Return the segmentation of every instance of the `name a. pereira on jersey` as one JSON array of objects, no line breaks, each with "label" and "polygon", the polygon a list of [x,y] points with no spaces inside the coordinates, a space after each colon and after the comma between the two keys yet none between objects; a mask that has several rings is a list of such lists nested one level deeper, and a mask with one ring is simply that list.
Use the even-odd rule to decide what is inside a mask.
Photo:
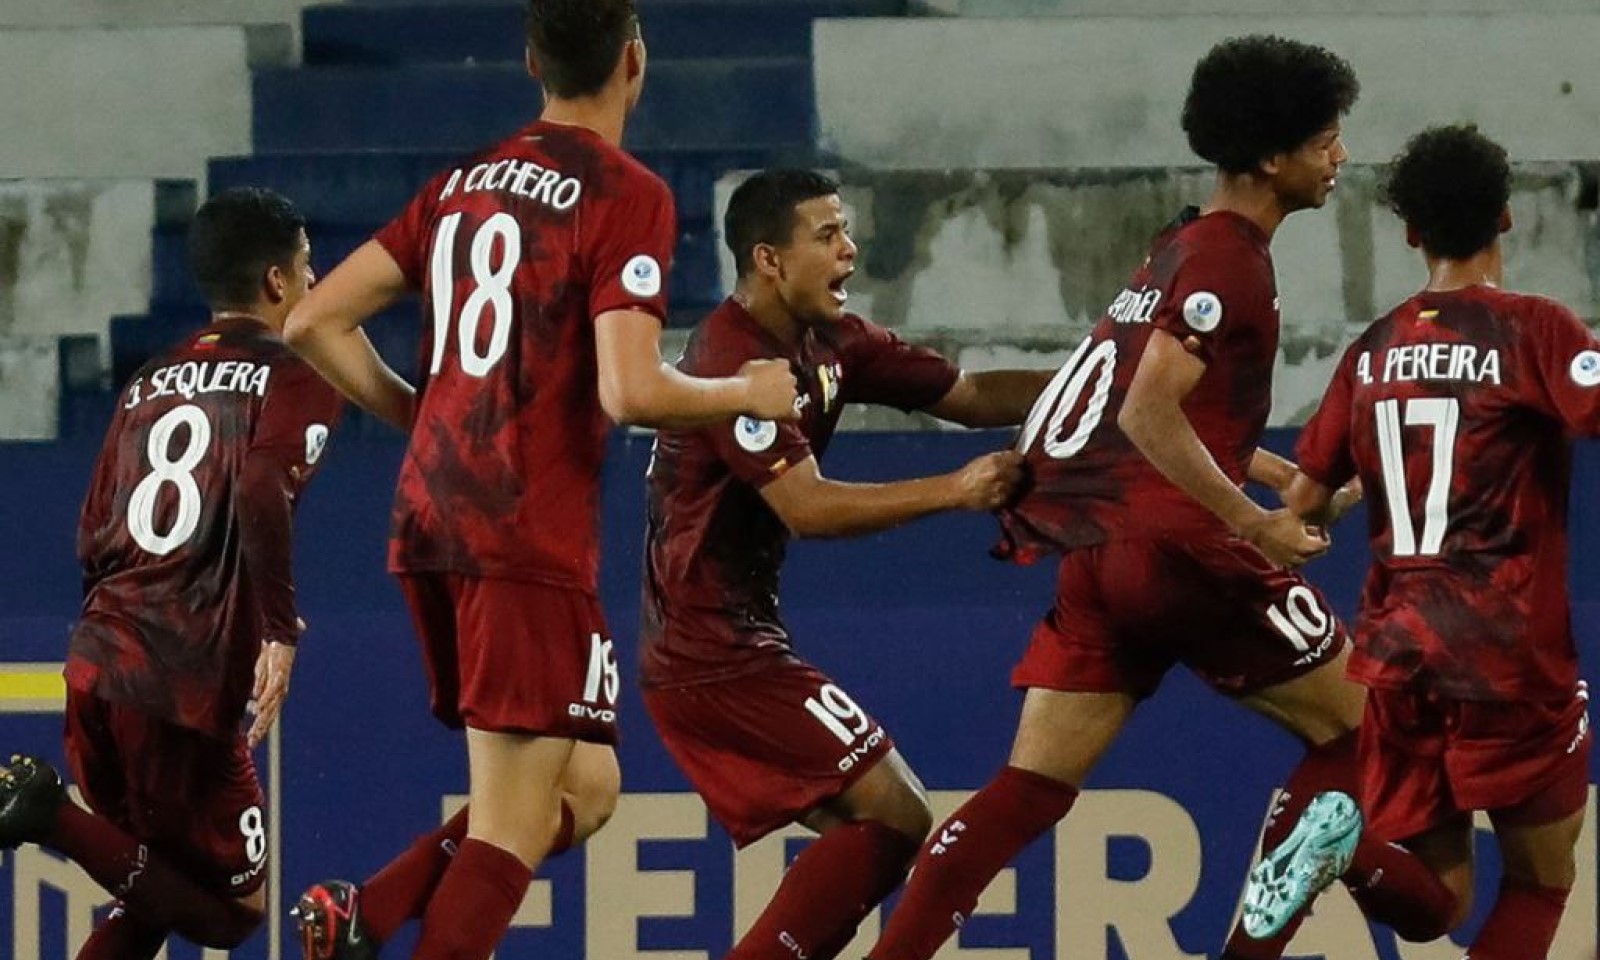
[{"label": "name a. pereira on jersey", "polygon": [[581,197],[582,183],[577,179],[529,160],[506,158],[497,161],[454,170],[439,196],[441,202],[459,189],[464,193],[498,191],[526,198],[563,212],[572,208]]},{"label": "name a. pereira on jersey", "polygon": [[[1496,348],[1480,349],[1477,345],[1462,343],[1424,343],[1397,346],[1385,349],[1382,365],[1382,383],[1393,383],[1419,381],[1459,381],[1500,385],[1502,380],[1500,351]],[[1372,351],[1361,353],[1357,361],[1356,374],[1364,385],[1372,385]]]},{"label": "name a. pereira on jersey", "polygon": [[271,372],[270,365],[250,361],[228,360],[224,361],[188,361],[159,368],[148,376],[135,379],[129,387],[129,395],[124,409],[132,409],[146,400],[169,396],[180,396],[189,401],[198,395],[220,392],[238,392],[265,397]]}]

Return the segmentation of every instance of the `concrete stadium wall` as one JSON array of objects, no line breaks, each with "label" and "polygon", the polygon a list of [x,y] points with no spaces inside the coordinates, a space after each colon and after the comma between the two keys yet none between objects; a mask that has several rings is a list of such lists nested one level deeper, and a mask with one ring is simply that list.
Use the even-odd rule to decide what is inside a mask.
[{"label": "concrete stadium wall", "polygon": [[1322,44],[1350,59],[1363,83],[1363,97],[1346,123],[1346,142],[1357,161],[1382,162],[1393,155],[1412,132],[1435,122],[1476,121],[1521,161],[1600,158],[1600,87],[1593,70],[1600,13],[1588,13],[1345,17],[1246,16],[1000,20],[954,19],[819,21],[815,27],[815,72],[822,144],[850,162],[892,169],[1159,167],[1194,163],[1179,126],[1179,113],[1193,64],[1218,40],[1242,33],[1271,32]]},{"label": "concrete stadium wall", "polygon": [[292,24],[297,22],[301,10],[307,6],[343,2],[339,0],[130,0],[8,0],[0,6],[0,28],[23,27],[115,27],[271,23]]},{"label": "concrete stadium wall", "polygon": [[142,313],[149,305],[152,281],[152,231],[164,220],[186,220],[194,205],[194,193],[191,184],[144,180],[84,181],[0,181],[0,436],[9,439],[47,439],[56,435],[58,385],[58,337],[90,333],[105,342],[109,317],[122,313]]},{"label": "concrete stadium wall", "polygon": [[[973,370],[1008,364],[1049,365],[1062,361],[1102,313],[1147,251],[1149,240],[1186,203],[1203,202],[1213,181],[1210,172],[1187,170],[881,172],[847,170],[842,185],[861,255],[850,286],[850,308],[911,338],[936,344]],[[1363,326],[1420,287],[1425,277],[1422,259],[1405,244],[1401,223],[1378,202],[1378,168],[1347,166],[1327,209],[1293,215],[1280,230],[1273,244],[1284,326],[1272,421],[1276,425],[1302,424],[1320,397],[1340,351]],[[1585,173],[1574,164],[1526,164],[1518,166],[1512,205],[1516,226],[1506,239],[1508,285],[1557,298],[1587,318],[1600,317],[1600,235],[1592,212],[1577,208]],[[858,425],[894,428],[879,412],[862,411]],[[718,210],[742,177],[730,175],[719,184]],[[735,273],[723,247],[723,289],[731,289]]]},{"label": "concrete stadium wall", "polygon": [[289,28],[280,25],[244,27],[159,27],[132,29],[0,30],[0,120],[0,179],[24,177],[86,178],[163,177],[203,181],[207,157],[251,152],[251,66],[287,63],[294,46]]}]

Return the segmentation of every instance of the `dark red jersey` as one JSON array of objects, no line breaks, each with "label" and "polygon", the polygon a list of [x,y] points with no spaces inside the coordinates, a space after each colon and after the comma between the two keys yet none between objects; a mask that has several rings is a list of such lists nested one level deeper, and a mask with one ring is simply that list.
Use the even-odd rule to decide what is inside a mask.
[{"label": "dark red jersey", "polygon": [[1351,676],[1372,685],[1393,688],[1416,683],[1458,699],[1560,699],[1570,696],[1578,676],[1567,594],[1567,515],[1572,435],[1600,434],[1600,343],[1568,310],[1547,299],[1476,287],[1451,292],[1418,294],[1369,327],[1344,356],[1318,412],[1303,431],[1298,446],[1300,468],[1332,488],[1359,474],[1365,488],[1373,561],[1364,590]]},{"label": "dark red jersey", "polygon": [[664,319],[667,301],[666,278],[675,239],[673,202],[666,186],[635,160],[588,129],[540,122],[437,177],[375,238],[394,258],[411,284],[423,292],[424,313],[419,408],[397,487],[389,564],[396,572],[451,571],[468,575],[540,581],[590,592],[597,590],[599,482],[609,421],[598,400],[594,319],[610,310],[639,310]]},{"label": "dark red jersey", "polygon": [[1279,319],[1275,281],[1266,235],[1247,219],[1224,211],[1201,216],[1191,208],[1157,238],[1148,257],[1036,402],[1017,444],[1026,457],[1030,477],[1021,500],[1001,514],[1005,537],[999,552],[1026,563],[1049,551],[1066,551],[1111,540],[1207,531],[1226,532],[1221,520],[1159,474],[1118,427],[1117,419],[1152,330],[1159,329],[1188,342],[1208,366],[1182,409],[1206,448],[1232,481],[1241,484],[1270,412],[1272,373],[1278,344]]},{"label": "dark red jersey", "polygon": [[254,665],[263,642],[298,640],[292,576],[291,522],[296,499],[315,471],[340,409],[339,396],[264,325],[250,318],[214,323],[145,365],[126,387],[98,459],[80,521],[77,548],[86,587],[82,617],[72,633],[66,678],[76,688],[217,737],[234,737],[252,689]]},{"label": "dark red jersey", "polygon": [[746,310],[730,298],[696,328],[678,365],[685,373],[708,377],[729,376],[751,358],[787,358],[796,374],[803,408],[800,421],[779,423],[745,417],[692,430],[661,430],[649,471],[647,554],[642,601],[641,674],[645,685],[692,683],[741,675],[791,651],[788,636],[779,616],[779,575],[789,537],[785,525],[760,495],[762,487],[805,459],[824,454],[846,402],[875,403],[911,410],[936,404],[955,384],[959,371],[933,351],[905,343],[889,331],[849,314],[837,323],[808,329],[799,345],[790,347],[766,331]]}]

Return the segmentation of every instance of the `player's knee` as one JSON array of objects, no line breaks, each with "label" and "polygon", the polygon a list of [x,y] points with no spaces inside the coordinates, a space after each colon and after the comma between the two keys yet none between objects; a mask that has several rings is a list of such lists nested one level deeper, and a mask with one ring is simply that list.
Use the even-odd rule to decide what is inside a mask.
[{"label": "player's knee", "polygon": [[580,769],[569,769],[568,774],[563,780],[563,802],[570,808],[573,820],[572,845],[580,844],[604,827],[616,812],[621,790],[620,770],[613,753],[608,753],[582,765]]}]

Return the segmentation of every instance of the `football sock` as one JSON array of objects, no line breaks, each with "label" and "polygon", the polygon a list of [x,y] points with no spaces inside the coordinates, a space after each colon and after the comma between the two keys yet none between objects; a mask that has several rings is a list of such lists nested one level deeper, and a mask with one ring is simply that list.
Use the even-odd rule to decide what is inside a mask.
[{"label": "football sock", "polygon": [[[1338,790],[1355,795],[1357,788],[1357,734],[1353,731],[1320,746],[1308,746],[1300,762],[1290,774],[1279,793],[1261,835],[1261,852],[1270,851],[1287,839],[1312,799],[1320,792]],[[1266,940],[1255,940],[1247,935],[1240,924],[1235,925],[1222,955],[1229,960],[1279,960],[1304,918],[1303,914],[1291,919],[1279,934]]]},{"label": "football sock", "polygon": [[1364,836],[1357,848],[1350,868],[1341,878],[1367,918],[1391,927],[1401,939],[1413,942],[1427,942],[1446,935],[1456,904],[1456,896],[1431,869],[1412,853],[1401,847]]},{"label": "football sock", "polygon": [[438,829],[419,838],[405,851],[360,886],[361,925],[366,933],[380,944],[387,941],[408,920],[420,918],[466,835],[468,827],[468,808],[464,806]]},{"label": "football sock", "polygon": [[167,929],[203,946],[229,950],[245,940],[260,924],[263,915],[232,898],[210,893],[155,856],[147,846],[129,837],[113,824],[70,802],[61,802],[52,832],[44,845],[70,858],[125,906],[127,911],[148,927]]},{"label": "football sock", "polygon": [[427,907],[413,960],[486,960],[503,937],[526,894],[533,872],[511,852],[469,837],[463,841]]},{"label": "football sock", "polygon": [[870,957],[874,960],[928,960],[972,912],[982,892],[1006,865],[1036,838],[1067,814],[1079,793],[1075,787],[1036,773],[1008,766],[934,831],[919,853],[907,888]]},{"label": "football sock", "polygon": [[729,960],[829,960],[850,943],[861,920],[902,882],[920,841],[876,821],[856,821],[831,828],[805,848],[791,864],[770,903],[729,955]]},{"label": "football sock", "polygon": [[1544,887],[1504,878],[1496,902],[1468,953],[1471,960],[1542,960],[1547,956],[1563,913],[1569,893],[1568,889]]}]

